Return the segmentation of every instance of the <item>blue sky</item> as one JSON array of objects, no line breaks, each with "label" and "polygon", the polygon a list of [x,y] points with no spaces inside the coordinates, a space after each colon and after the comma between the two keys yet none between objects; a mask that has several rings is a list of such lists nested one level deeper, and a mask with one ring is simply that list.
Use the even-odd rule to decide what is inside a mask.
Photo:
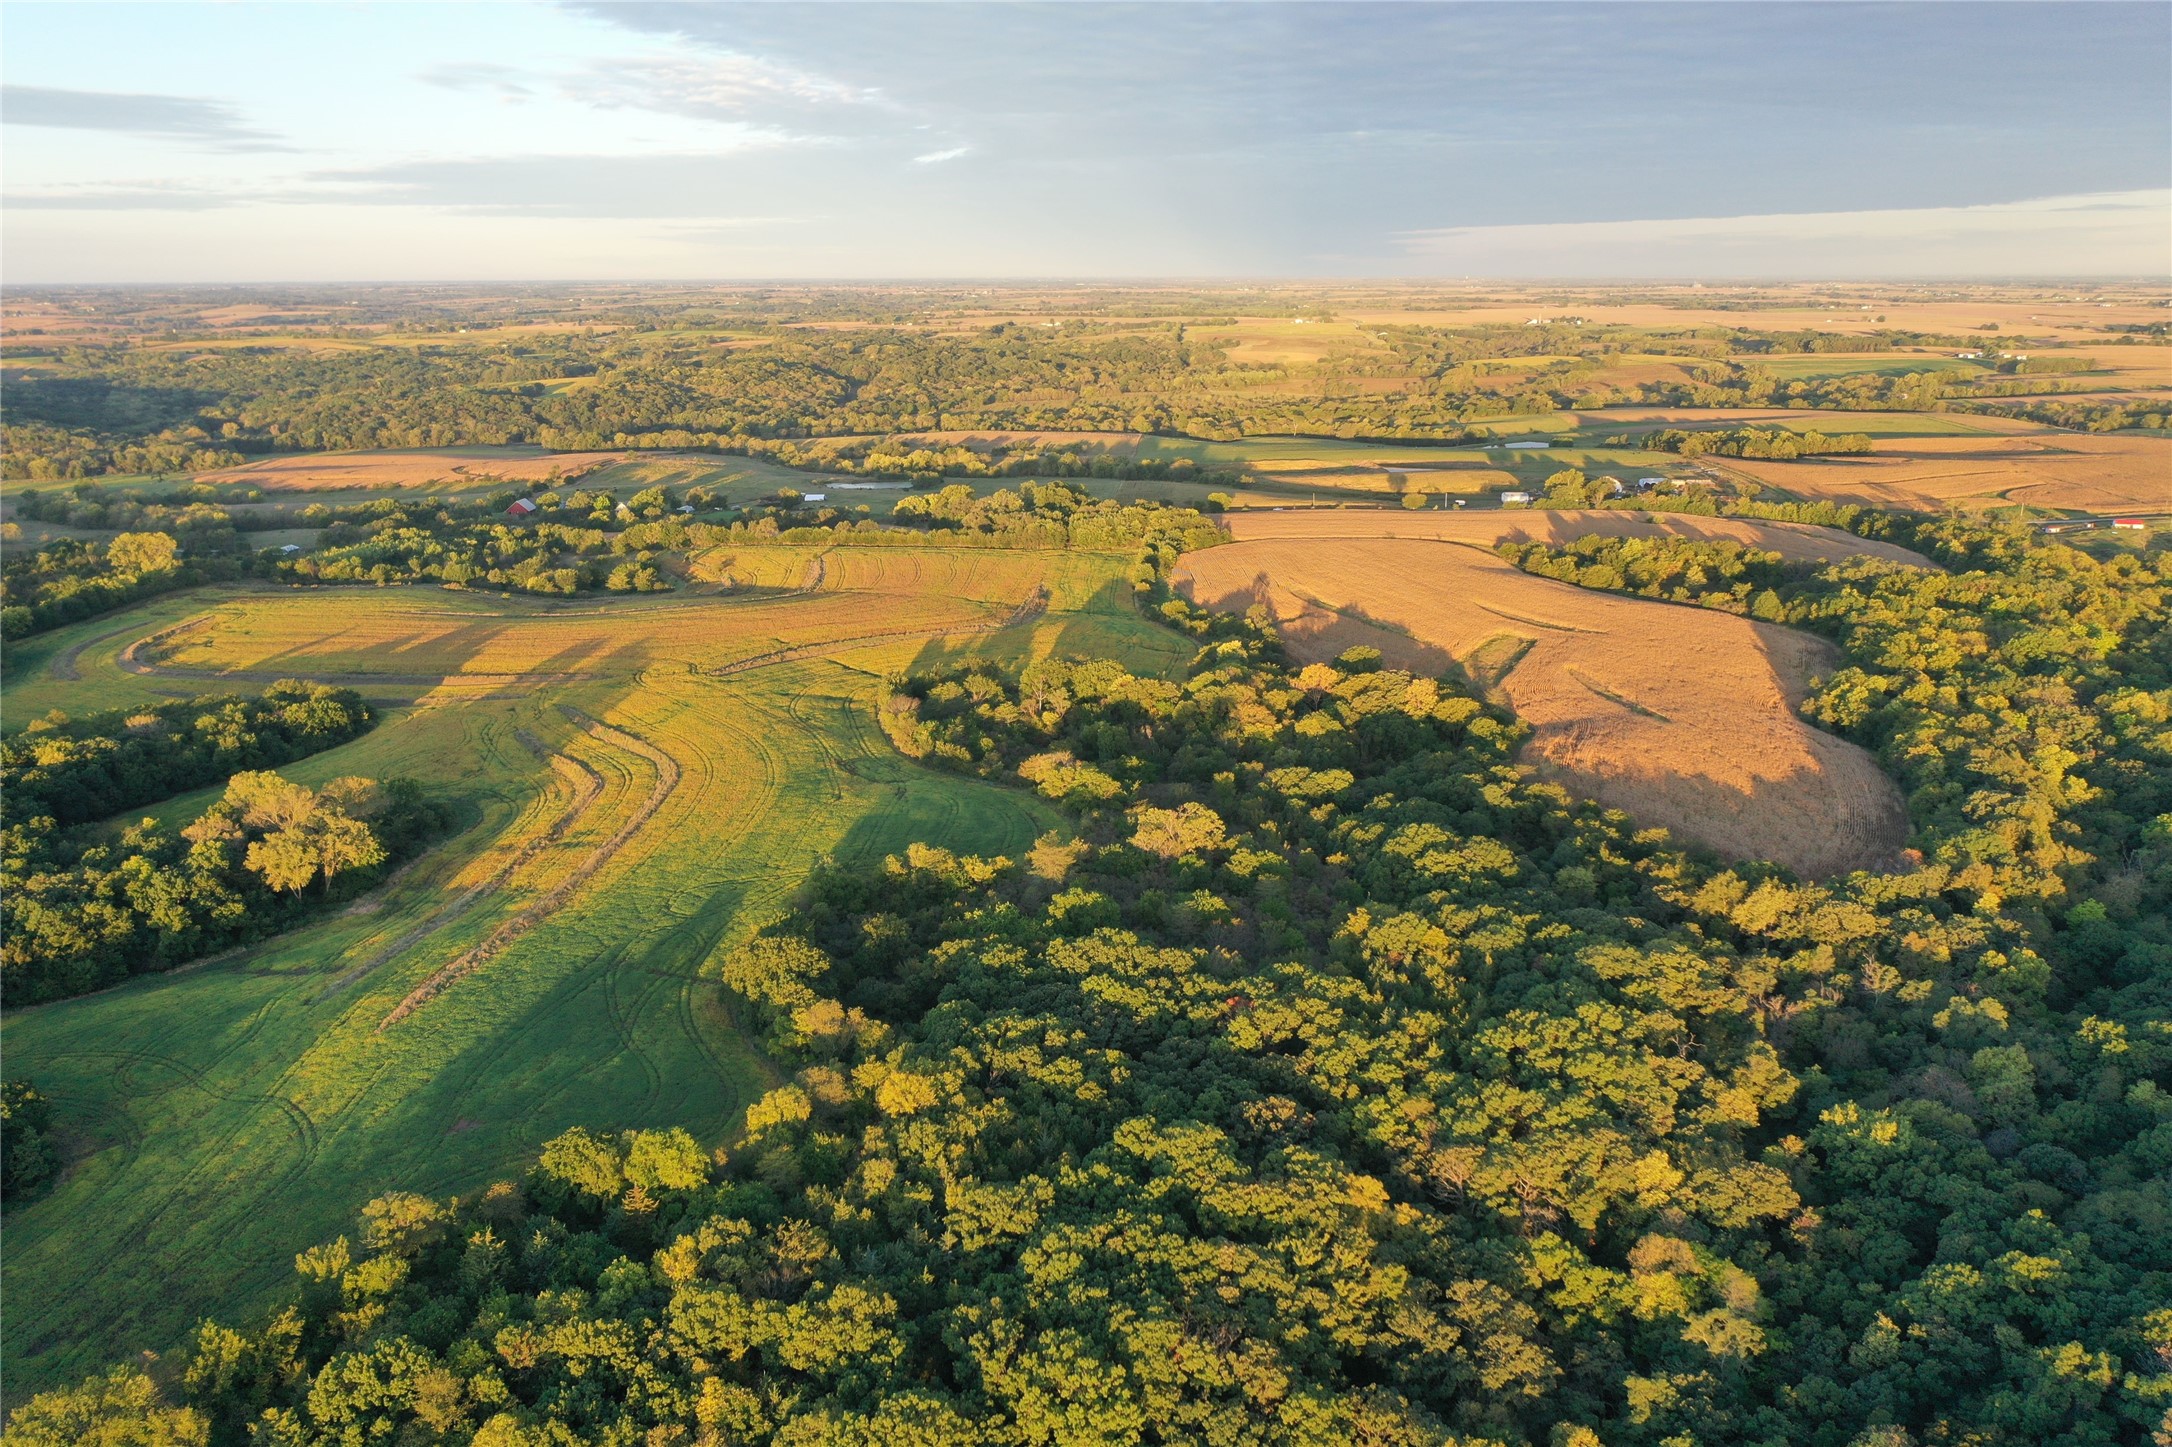
[{"label": "blue sky", "polygon": [[2165,275],[2172,255],[2172,6],[2135,4],[698,4],[10,4],[4,22],[5,278],[9,283],[709,277]]}]

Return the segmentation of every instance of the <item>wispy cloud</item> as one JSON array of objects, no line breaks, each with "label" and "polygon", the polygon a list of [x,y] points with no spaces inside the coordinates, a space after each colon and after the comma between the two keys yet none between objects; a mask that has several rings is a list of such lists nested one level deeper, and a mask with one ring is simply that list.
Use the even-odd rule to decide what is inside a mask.
[{"label": "wispy cloud", "polygon": [[1524,276],[1718,276],[1835,275],[1874,276],[2039,274],[2100,275],[2162,274],[2172,263],[2172,190],[2132,190],[1981,205],[1438,228],[1395,232],[1392,239],[1406,256],[1427,263],[1427,269]]},{"label": "wispy cloud", "polygon": [[12,192],[0,197],[0,210],[110,211],[158,210],[169,211],[206,211],[239,204],[254,197],[238,193],[175,184],[145,183],[133,185],[95,185]]},{"label": "wispy cloud", "polygon": [[577,75],[561,80],[562,94],[598,106],[634,108],[717,119],[735,119],[785,103],[795,107],[822,107],[884,105],[880,89],[854,85],[781,62],[739,51],[693,57],[653,56],[614,58],[595,62]]},{"label": "wispy cloud", "polygon": [[294,149],[273,133],[247,125],[235,107],[209,99],[161,94],[84,91],[35,86],[8,85],[0,89],[0,121],[13,125],[114,132],[192,143],[207,149],[234,152],[288,151]]},{"label": "wispy cloud", "polygon": [[474,215],[522,215],[540,218],[698,219],[711,224],[742,224],[751,207],[793,203],[787,192],[801,153],[781,141],[750,133],[738,147],[711,152],[592,155],[555,154],[412,161],[312,173],[291,199],[365,206],[425,206]]},{"label": "wispy cloud", "polygon": [[958,146],[912,157],[913,163],[924,165],[941,163],[957,159],[968,154],[971,148],[966,146]]},{"label": "wispy cloud", "polygon": [[528,70],[492,63],[441,64],[423,71],[419,78],[430,85],[518,101],[549,99],[603,109],[632,110],[726,124],[806,125],[821,116],[824,128],[861,126],[851,111],[882,112],[887,120],[895,109],[879,88],[849,84],[809,70],[746,52],[694,56],[646,55],[598,57],[573,70]]},{"label": "wispy cloud", "polygon": [[515,68],[493,63],[476,62],[438,65],[421,72],[420,77],[425,83],[447,89],[498,95],[500,99],[517,100],[531,98],[537,94],[537,88],[528,74]]}]

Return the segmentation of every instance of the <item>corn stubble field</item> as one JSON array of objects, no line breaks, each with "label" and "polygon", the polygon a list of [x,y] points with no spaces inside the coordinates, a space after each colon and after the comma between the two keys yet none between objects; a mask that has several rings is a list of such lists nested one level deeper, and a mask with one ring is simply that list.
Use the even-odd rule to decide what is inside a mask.
[{"label": "corn stubble field", "polygon": [[[975,652],[1013,661],[1055,653],[1113,656],[1140,670],[1173,670],[1191,650],[1135,613],[1122,557],[1086,553],[782,548],[755,564],[800,586],[709,597],[554,606],[430,590],[196,591],[62,630],[13,656],[5,699],[11,719],[204,692],[297,674],[352,681],[384,711],[373,733],[287,770],[312,785],[342,774],[417,777],[459,805],[462,832],[347,912],[238,956],[11,1015],[4,1039],[11,1072],[31,1074],[79,1126],[59,1189],[8,1216],[5,1343],[12,1394],[76,1376],[134,1345],[177,1342],[203,1314],[245,1311],[279,1286],[292,1253],[344,1229],[359,1202],[389,1189],[452,1193],[517,1171],[543,1141],[567,1128],[687,1125],[717,1145],[771,1074],[699,974],[705,961],[781,910],[819,857],[868,868],[913,840],[1015,855],[1057,820],[1030,795],[928,770],[895,754],[875,720],[886,676],[916,664]],[[177,818],[206,802],[196,797],[161,806]]]},{"label": "corn stubble field", "polygon": [[1577,793],[1736,859],[1774,859],[1812,877],[1889,864],[1907,838],[1907,816],[1899,791],[1866,751],[1805,724],[1796,712],[1813,679],[1836,662],[1829,645],[1796,630],[1696,608],[1586,590],[1523,573],[1485,549],[1504,540],[1556,542],[1594,533],[1622,536],[1676,535],[1743,542],[1803,559],[1869,554],[1921,563],[1912,553],[1824,529],[1661,514],[1559,511],[1539,514],[1284,513],[1236,519],[1231,544],[1185,557],[1175,583],[1196,602],[1226,610],[1265,605],[1298,657],[1326,662],[1351,646],[1377,647],[1389,664],[1423,673],[1460,671],[1533,728],[1522,760]]}]

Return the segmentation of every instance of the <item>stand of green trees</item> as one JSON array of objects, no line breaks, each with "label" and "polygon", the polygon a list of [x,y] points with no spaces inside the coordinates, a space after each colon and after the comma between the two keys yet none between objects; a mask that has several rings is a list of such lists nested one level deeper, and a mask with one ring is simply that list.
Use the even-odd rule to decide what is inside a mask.
[{"label": "stand of green trees", "polygon": [[1787,460],[1810,456],[1867,454],[1873,450],[1872,440],[1864,433],[1828,435],[1812,429],[1800,432],[1780,428],[1766,429],[1753,427],[1720,431],[1698,431],[1668,428],[1607,439],[1607,445],[1676,453],[1686,456],[1716,455],[1760,459]]},{"label": "stand of green trees", "polygon": [[[345,778],[312,791],[269,770],[344,743],[372,726],[371,712],[352,691],[282,681],[256,700],[204,697],[72,720],[48,717],[0,744],[0,919],[0,992],[13,1007],[85,992],[279,932],[372,884],[445,827],[446,815],[410,782]],[[226,796],[177,832],[151,819],[117,828],[113,815],[224,780]]]},{"label": "stand of green trees", "polygon": [[0,638],[11,641],[62,626],[178,589],[246,575],[251,565],[247,557],[210,553],[180,557],[176,538],[166,533],[121,533],[103,544],[65,537],[29,551],[10,546],[0,558]]},{"label": "stand of green trees", "polygon": [[2038,399],[1997,404],[1981,403],[1960,407],[1955,410],[2010,417],[2078,431],[2100,433],[2133,429],[2156,431],[2172,430],[2172,413],[2159,406],[2109,401],[2061,401]]},{"label": "stand of green trees", "polygon": [[0,1083],[0,1201],[11,1204],[38,1194],[54,1177],[60,1164],[51,1136],[51,1105],[28,1080],[10,1080]]},{"label": "stand of green trees", "polygon": [[270,686],[257,698],[206,695],[72,718],[54,713],[0,742],[0,824],[19,824],[42,815],[67,828],[216,783],[244,770],[274,769],[360,736],[376,723],[370,707],[352,690],[285,679]]},{"label": "stand of green trees", "polygon": [[[1519,726],[1446,683],[1379,669],[1377,655],[1295,668],[1261,623],[1160,606],[1200,647],[1186,680],[1139,678],[1104,660],[953,668],[899,681],[883,719],[908,752],[1046,794],[1073,822],[1016,860],[914,848],[877,871],[821,871],[792,915],[721,961],[721,980],[790,1074],[714,1153],[683,1131],[561,1136],[527,1175],[452,1204],[393,1194],[365,1209],[357,1233],[302,1254],[290,1303],[246,1328],[209,1324],[162,1384],[130,1365],[19,1410],[11,1441],[591,1443],[1338,1443],[1670,1447],[1674,1444],[2116,1444],[2164,1431],[2172,1375],[2172,662],[2164,555],[2104,562],[2020,534],[1937,521],[1911,530],[1944,572],[1861,563],[1764,580],[1790,616],[1837,639],[1847,664],[1817,691],[1816,715],[1875,748],[1908,786],[1917,858],[1903,871],[1807,885],[1770,866],[1718,867],[1518,771]],[[1710,595],[1771,564],[1682,544],[1680,556],[1540,555],[1530,561]]]}]

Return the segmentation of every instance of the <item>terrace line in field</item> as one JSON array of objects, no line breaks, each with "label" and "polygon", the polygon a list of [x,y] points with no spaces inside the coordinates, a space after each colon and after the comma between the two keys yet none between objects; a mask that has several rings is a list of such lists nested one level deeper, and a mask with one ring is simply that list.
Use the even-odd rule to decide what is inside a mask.
[{"label": "terrace line in field", "polygon": [[[1186,556],[1176,579],[1179,589],[1199,603],[1230,610],[1265,604],[1297,657],[1326,662],[1351,646],[1376,646],[1391,665],[1430,673],[1459,667],[1534,729],[1523,759],[1573,791],[1736,859],[1772,859],[1809,876],[1826,876],[1890,862],[1907,838],[1907,819],[1899,791],[1866,751],[1803,724],[1797,713],[1811,677],[1835,661],[1827,644],[1794,630],[1703,610],[1588,591],[1528,575],[1477,547],[1444,545],[1439,536],[1335,536],[1360,521],[1351,515],[1242,520],[1236,543]],[[1790,530],[1795,548],[1815,546],[1817,529]],[[1684,519],[1668,530],[1687,532],[1716,520]],[[1304,522],[1316,522],[1323,535],[1304,536]],[[1378,515],[1381,530],[1406,521]],[[1829,533],[1836,547],[1858,541]]]}]

